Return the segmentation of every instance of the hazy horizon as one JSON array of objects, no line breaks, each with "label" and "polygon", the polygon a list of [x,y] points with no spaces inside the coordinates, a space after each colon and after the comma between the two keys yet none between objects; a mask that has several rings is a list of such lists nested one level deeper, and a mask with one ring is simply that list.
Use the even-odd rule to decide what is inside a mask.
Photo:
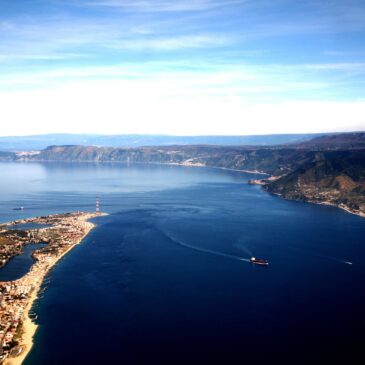
[{"label": "hazy horizon", "polygon": [[109,134],[103,133],[66,133],[59,132],[49,133],[29,134],[19,135],[0,135],[0,138],[34,137],[57,136],[103,136],[107,137],[120,136],[148,136],[155,137],[153,136],[170,137],[187,137],[191,138],[198,137],[253,137],[278,136],[315,135],[323,135],[355,133],[364,133],[365,129],[363,130],[335,131],[331,132],[312,132],[304,133],[306,132],[290,133],[273,133],[251,134],[235,134],[237,135],[229,134],[176,134],[154,133],[113,133]]}]

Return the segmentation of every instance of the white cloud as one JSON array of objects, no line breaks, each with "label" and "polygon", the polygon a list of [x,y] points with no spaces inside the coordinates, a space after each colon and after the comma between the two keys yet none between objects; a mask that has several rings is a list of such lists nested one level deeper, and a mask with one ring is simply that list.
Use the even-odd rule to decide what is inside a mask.
[{"label": "white cloud", "polygon": [[316,132],[365,129],[365,100],[356,102],[311,101],[255,102],[234,95],[218,96],[195,92],[191,95],[181,95],[181,89],[187,86],[175,85],[168,82],[135,81],[101,81],[77,82],[53,89],[7,93],[0,93],[0,118],[2,122],[2,135],[9,135],[64,132],[77,133],[159,133],[188,135],[205,134],[251,134]]}]

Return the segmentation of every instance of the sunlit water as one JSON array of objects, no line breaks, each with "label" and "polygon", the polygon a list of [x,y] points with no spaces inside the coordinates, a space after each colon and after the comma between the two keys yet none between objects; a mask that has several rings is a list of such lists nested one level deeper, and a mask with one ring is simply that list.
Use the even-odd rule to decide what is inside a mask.
[{"label": "sunlit water", "polygon": [[[98,226],[84,241],[63,258],[50,275],[50,283],[43,297],[35,306],[40,326],[35,339],[36,344],[25,365],[54,364],[212,364],[243,364],[247,362],[292,364],[327,363],[342,360],[346,363],[357,363],[352,359],[361,353],[364,341],[365,301],[364,287],[365,271],[365,220],[330,207],[286,201],[263,192],[259,187],[246,184],[251,175],[212,169],[169,166],[66,164],[10,164],[0,164],[0,192],[1,196],[0,219],[4,222],[18,218],[79,210],[94,210],[96,194],[100,196],[102,211],[110,212],[109,216],[96,219]],[[247,261],[251,255],[270,260],[269,268],[254,266]],[[11,210],[18,206],[25,206],[24,212]]]}]

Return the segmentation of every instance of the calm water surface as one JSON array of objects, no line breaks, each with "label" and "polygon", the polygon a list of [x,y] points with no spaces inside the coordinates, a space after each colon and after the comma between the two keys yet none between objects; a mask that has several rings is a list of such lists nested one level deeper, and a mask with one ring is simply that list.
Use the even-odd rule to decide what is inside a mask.
[{"label": "calm water surface", "polygon": [[[0,220],[4,222],[23,217],[78,210],[92,210],[98,193],[103,209],[111,215],[94,220],[98,225],[82,243],[65,256],[52,272],[50,284],[43,298],[35,307],[39,329],[36,335],[36,344],[26,361],[25,365],[72,364],[201,364],[217,362],[222,364],[265,363],[297,364],[342,362],[362,365],[365,322],[365,220],[333,208],[287,201],[268,195],[258,187],[245,184],[252,175],[210,169],[167,166],[62,164],[0,164]],[[242,260],[252,255],[269,259],[270,267],[256,267]],[[24,212],[12,211],[13,206],[25,206]]]},{"label": "calm water surface", "polygon": [[46,246],[46,244],[29,244],[24,247],[22,254],[16,256],[9,261],[4,267],[0,268],[0,281],[11,281],[16,280],[20,278],[26,274],[34,263],[34,258],[33,260],[32,254],[35,250]]}]

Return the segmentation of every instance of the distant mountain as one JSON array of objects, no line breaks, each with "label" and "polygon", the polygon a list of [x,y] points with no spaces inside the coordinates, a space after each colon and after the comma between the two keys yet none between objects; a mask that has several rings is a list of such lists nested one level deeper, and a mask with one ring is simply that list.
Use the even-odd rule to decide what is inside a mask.
[{"label": "distant mountain", "polygon": [[303,142],[299,142],[295,143],[296,147],[301,148],[313,149],[322,150],[333,150],[354,149],[365,148],[365,132],[356,132],[352,133],[334,134],[320,136]]},{"label": "distant mountain", "polygon": [[0,151],[0,161],[13,161],[17,159],[17,157],[15,153],[9,152],[4,152]]},{"label": "distant mountain", "polygon": [[351,133],[347,134],[321,136],[306,142],[267,146],[231,146],[209,145],[177,145],[142,147],[102,147],[77,145],[51,146],[32,156],[22,156],[28,159],[66,161],[113,162],[163,163],[194,164],[215,167],[220,167],[241,170],[257,170],[271,174],[280,175],[291,172],[300,166],[313,161],[318,156],[317,152],[325,150],[336,150],[340,149],[334,141],[341,141],[344,150],[358,149],[365,148],[364,133]]},{"label": "distant mountain", "polygon": [[293,148],[256,147],[252,146],[241,147],[239,146],[227,146],[189,145],[187,146],[170,146],[123,148],[87,146],[51,146],[37,154],[30,155],[26,154],[18,155],[18,159],[38,161],[109,162],[136,163],[160,163],[190,165],[226,168],[237,170],[242,170],[259,171],[272,174],[283,174],[293,170],[302,163],[313,160],[315,154],[313,151],[301,150]]},{"label": "distant mountain", "polygon": [[275,176],[275,181],[268,179],[259,182],[264,184],[264,188],[268,191],[288,199],[304,200],[320,203],[332,204],[352,212],[365,215],[365,149],[364,132],[321,136],[308,141],[283,145],[261,146],[177,145],[142,147],[105,147],[74,145],[51,146],[38,152],[4,152],[0,154],[0,160],[11,161],[58,161],[140,163],[177,164],[189,166],[201,166],[214,167],[268,174]]},{"label": "distant mountain", "polygon": [[95,146],[122,147],[131,147],[173,145],[195,145],[199,144],[220,145],[263,145],[265,146],[302,142],[324,134],[288,134],[266,135],[238,136],[180,136],[158,135],[104,135],[70,134],[48,134],[46,135],[23,136],[9,137],[0,137],[0,150],[7,151],[22,151],[41,150],[50,145],[72,145]]}]

